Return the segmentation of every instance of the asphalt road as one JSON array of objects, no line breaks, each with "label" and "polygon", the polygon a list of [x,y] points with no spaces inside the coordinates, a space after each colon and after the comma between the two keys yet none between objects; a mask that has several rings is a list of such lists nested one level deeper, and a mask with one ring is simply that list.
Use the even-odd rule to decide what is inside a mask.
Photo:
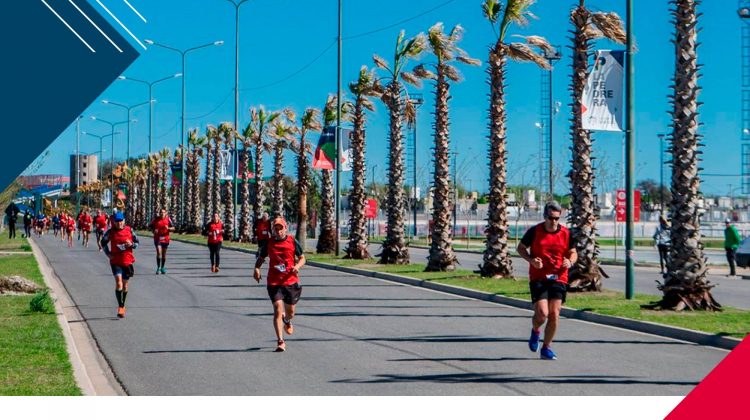
[{"label": "asphalt road", "polygon": [[271,306],[264,288],[249,278],[254,256],[223,250],[221,273],[209,273],[207,248],[176,242],[169,247],[168,275],[153,275],[155,253],[148,237],[137,251],[136,277],[131,280],[126,319],[115,318],[114,283],[106,257],[94,248],[67,248],[49,235],[37,240],[80,310],[98,344],[126,391],[132,395],[673,395],[685,395],[726,355],[726,351],[564,318],[554,347],[561,359],[545,362],[526,348],[531,312],[373,279],[308,267],[302,270],[303,297],[295,319],[296,333],[288,339],[286,353],[274,353],[275,339],[271,324]]}]

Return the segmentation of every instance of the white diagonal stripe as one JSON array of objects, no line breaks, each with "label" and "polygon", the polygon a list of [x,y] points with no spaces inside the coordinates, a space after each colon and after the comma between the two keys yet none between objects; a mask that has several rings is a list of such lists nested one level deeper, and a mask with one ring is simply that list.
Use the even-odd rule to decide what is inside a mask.
[{"label": "white diagonal stripe", "polygon": [[95,53],[95,51],[77,32],[58,14],[45,0],[41,0],[58,18],[60,21],[64,23],[67,28],[77,36],[80,41],[88,47],[91,51]]},{"label": "white diagonal stripe", "polygon": [[147,20],[127,1],[129,0],[123,0],[143,21],[145,23],[147,23]]},{"label": "white diagonal stripe", "polygon": [[136,37],[106,6],[104,6],[100,0],[96,0],[99,5],[129,34],[144,50],[147,50],[146,46]]},{"label": "white diagonal stripe", "polygon": [[121,53],[123,52],[118,45],[113,42],[108,35],[93,22],[76,4],[73,0],[69,0],[70,3],[89,21],[107,40]]}]

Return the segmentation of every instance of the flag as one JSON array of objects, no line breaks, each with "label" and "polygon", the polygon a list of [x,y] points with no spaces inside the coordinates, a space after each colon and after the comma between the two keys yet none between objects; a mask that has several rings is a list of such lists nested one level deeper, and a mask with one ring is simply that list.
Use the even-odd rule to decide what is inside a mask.
[{"label": "flag", "polygon": [[335,169],[334,163],[335,161],[335,134],[336,126],[328,126],[323,129],[316,149],[314,153],[313,162],[313,169],[323,169],[330,170]]},{"label": "flag", "polygon": [[593,68],[589,75],[584,89],[582,101],[582,124],[584,129],[598,131],[624,131],[623,126],[623,67],[625,51],[619,50],[598,50]]},{"label": "flag", "polygon": [[220,169],[219,180],[233,180],[234,164],[233,160],[234,154],[232,150],[223,149],[219,151]]},{"label": "flag", "polygon": [[[314,169],[322,169],[331,170],[335,169],[335,138],[336,126],[330,126],[324,128],[321,134],[318,145],[314,153],[313,166]],[[340,146],[341,152],[341,171],[351,171],[352,167],[351,163],[352,159],[351,154],[351,140],[352,130],[346,129],[341,129],[341,142]]]}]

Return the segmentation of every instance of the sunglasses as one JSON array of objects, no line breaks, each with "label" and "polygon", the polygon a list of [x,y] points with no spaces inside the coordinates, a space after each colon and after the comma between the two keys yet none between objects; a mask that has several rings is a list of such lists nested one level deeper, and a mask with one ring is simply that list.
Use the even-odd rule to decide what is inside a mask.
[{"label": "sunglasses", "polygon": [[558,217],[546,216],[547,219],[554,221],[558,221],[560,219],[559,215]]}]

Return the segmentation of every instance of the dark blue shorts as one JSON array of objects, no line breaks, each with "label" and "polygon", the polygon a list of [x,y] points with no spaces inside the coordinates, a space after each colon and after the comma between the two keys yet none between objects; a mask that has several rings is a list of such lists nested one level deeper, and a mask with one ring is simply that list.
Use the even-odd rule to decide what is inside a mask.
[{"label": "dark blue shorts", "polygon": [[115,276],[121,275],[123,280],[127,280],[134,276],[134,267],[132,264],[127,266],[122,266],[111,264],[112,273]]},{"label": "dark blue shorts", "polygon": [[567,291],[567,285],[557,281],[543,280],[536,281],[531,281],[529,285],[533,304],[540,300],[560,300],[564,303],[566,299]]}]

